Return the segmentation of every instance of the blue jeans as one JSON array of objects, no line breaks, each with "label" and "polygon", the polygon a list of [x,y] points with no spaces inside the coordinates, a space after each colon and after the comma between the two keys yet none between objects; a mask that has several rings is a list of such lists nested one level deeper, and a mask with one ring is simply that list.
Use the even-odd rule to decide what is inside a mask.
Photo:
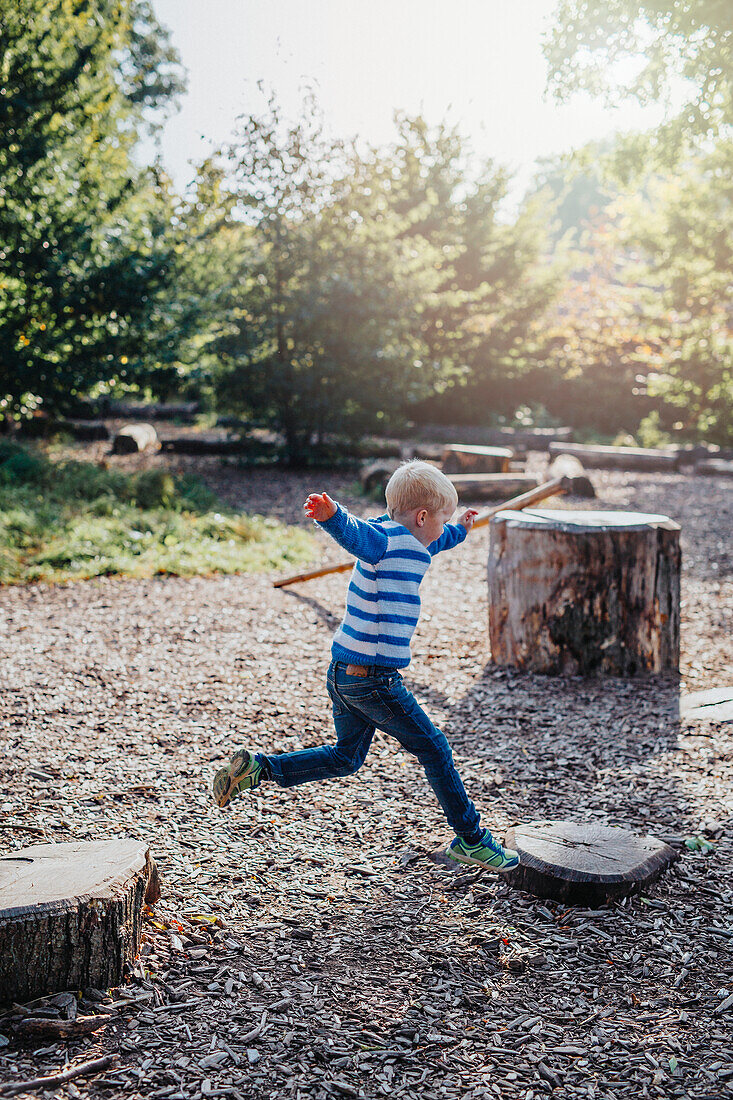
[{"label": "blue jeans", "polygon": [[256,754],[279,786],[288,787],[311,781],[347,776],[356,772],[365,761],[376,727],[394,737],[404,749],[417,757],[452,829],[469,843],[477,843],[482,835],[478,812],[468,797],[454,764],[451,750],[445,735],[433,724],[403,683],[401,675],[396,669],[371,665],[368,677],[347,675],[345,663],[332,661],[328,671],[327,687],[333,704],[333,716],[337,737],[336,744],[273,755]]}]

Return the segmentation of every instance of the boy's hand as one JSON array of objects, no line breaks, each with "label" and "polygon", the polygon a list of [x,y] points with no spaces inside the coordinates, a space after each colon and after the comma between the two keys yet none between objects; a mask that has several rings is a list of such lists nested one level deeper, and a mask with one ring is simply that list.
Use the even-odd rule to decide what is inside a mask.
[{"label": "boy's hand", "polygon": [[467,532],[470,532],[478,514],[478,511],[474,509],[469,509],[459,518],[458,522],[466,528]]},{"label": "boy's hand", "polygon": [[334,516],[337,510],[337,505],[325,492],[321,494],[310,494],[304,505],[304,509],[307,516],[317,522],[324,522]]}]

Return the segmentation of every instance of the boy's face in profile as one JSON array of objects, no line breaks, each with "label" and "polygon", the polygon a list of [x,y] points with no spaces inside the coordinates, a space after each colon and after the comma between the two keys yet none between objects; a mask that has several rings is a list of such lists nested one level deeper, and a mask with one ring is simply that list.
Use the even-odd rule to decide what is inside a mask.
[{"label": "boy's face in profile", "polygon": [[454,509],[448,508],[438,512],[431,512],[426,509],[417,509],[415,517],[415,535],[424,546],[428,546],[442,535],[445,524],[451,519]]}]

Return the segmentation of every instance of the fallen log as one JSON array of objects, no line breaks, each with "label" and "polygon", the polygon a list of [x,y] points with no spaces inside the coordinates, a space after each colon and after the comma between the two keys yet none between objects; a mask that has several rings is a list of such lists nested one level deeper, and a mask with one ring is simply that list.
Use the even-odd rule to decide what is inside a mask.
[{"label": "fallen log", "polygon": [[451,444],[444,447],[442,455],[442,468],[445,475],[483,473],[508,473],[510,462],[514,456],[514,452],[510,448],[477,446],[466,444]]},{"label": "fallen log", "polygon": [[115,435],[112,446],[112,454],[122,454],[139,453],[153,449],[157,449],[159,445],[156,431],[152,424],[140,423],[125,426]]},{"label": "fallen log", "polygon": [[137,954],[142,928],[143,904],[153,904],[160,895],[157,870],[146,845],[135,840],[37,845],[0,856],[0,1002],[23,1002],[47,993],[88,987],[107,988],[121,984],[125,967]]},{"label": "fallen log", "polygon": [[460,474],[448,475],[459,495],[459,500],[507,500],[518,494],[526,492],[539,486],[539,480],[535,477],[513,474],[498,473],[494,474]]},{"label": "fallen log", "polygon": [[733,477],[733,461],[720,458],[709,458],[697,462],[695,466],[695,474],[700,475]]},{"label": "fallen log", "polygon": [[549,445],[550,457],[566,454],[577,456],[586,468],[597,468],[620,469],[630,471],[676,471],[679,463],[679,453],[677,449],[650,449],[626,447],[598,446],[554,442]]},{"label": "fallen log", "polygon": [[548,474],[551,478],[562,477],[570,480],[572,485],[568,492],[572,495],[591,499],[596,497],[595,490],[580,461],[577,457],[567,454],[557,455],[548,468]]},{"label": "fallen log", "polygon": [[635,892],[655,879],[678,858],[676,851],[665,843],[649,836],[639,837],[624,829],[604,826],[596,822],[584,824],[567,821],[537,821],[507,830],[505,844],[520,854],[520,865],[502,877],[513,886],[542,898],[551,898],[566,904],[593,906],[603,904],[611,899]]}]

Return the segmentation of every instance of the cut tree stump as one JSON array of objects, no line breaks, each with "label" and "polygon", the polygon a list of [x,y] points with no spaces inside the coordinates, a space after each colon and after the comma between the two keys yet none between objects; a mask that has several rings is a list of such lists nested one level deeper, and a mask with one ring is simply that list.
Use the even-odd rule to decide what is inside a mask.
[{"label": "cut tree stump", "polygon": [[536,477],[498,473],[496,474],[463,474],[447,475],[457,490],[460,500],[505,500],[538,487],[540,483]]},{"label": "cut tree stump", "polygon": [[26,1001],[48,993],[90,987],[106,989],[121,984],[125,964],[133,959],[139,949],[143,904],[153,904],[161,896],[156,866],[145,844],[131,839],[82,843],[67,843],[32,846],[0,856],[0,1004]]},{"label": "cut tree stump", "polygon": [[597,446],[554,442],[549,444],[549,451],[551,458],[564,454],[576,456],[586,468],[597,468],[620,469],[630,471],[675,471],[678,467],[680,457],[678,449],[651,449],[624,447]]},{"label": "cut tree stump", "polygon": [[157,449],[159,445],[158,438],[155,428],[150,424],[140,423],[125,426],[115,435],[112,446],[112,454],[121,454],[138,453],[153,449]]},{"label": "cut tree stump", "polygon": [[543,898],[551,898],[566,904],[594,906],[614,898],[638,891],[657,877],[678,858],[674,848],[650,836],[639,837],[626,830],[594,823],[581,824],[570,821],[536,821],[507,830],[505,845],[519,852],[521,865],[502,877],[513,886]]},{"label": "cut tree stump", "polygon": [[595,673],[626,676],[642,672],[677,671],[679,664],[680,582],[679,526],[666,516],[641,513],[529,509],[522,511],[502,511],[490,521],[489,578],[489,630],[492,660],[498,664],[549,674],[585,675]]},{"label": "cut tree stump", "polygon": [[442,469],[445,474],[500,473],[509,473],[509,464],[515,453],[510,448],[476,446],[465,444],[452,444],[444,447],[442,455]]}]

